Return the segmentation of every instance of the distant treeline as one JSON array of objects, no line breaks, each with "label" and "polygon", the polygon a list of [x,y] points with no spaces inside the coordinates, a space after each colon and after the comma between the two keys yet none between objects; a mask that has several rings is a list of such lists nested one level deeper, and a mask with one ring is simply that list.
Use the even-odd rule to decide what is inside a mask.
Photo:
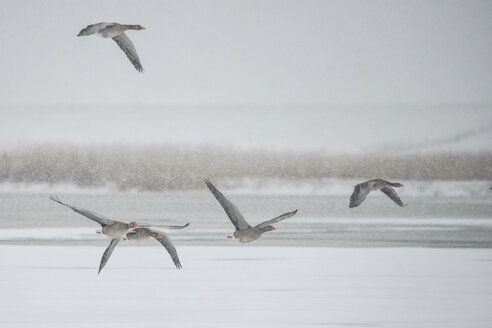
[{"label": "distant treeline", "polygon": [[165,145],[143,146],[115,145],[111,146],[36,145],[22,147],[11,150],[0,150],[0,182],[23,183],[72,183],[81,187],[104,187],[109,185],[121,190],[132,189],[152,191],[179,189],[194,189],[202,186],[202,178],[207,177],[223,180],[239,180],[243,178],[285,178],[289,179],[318,178],[341,178],[362,179],[376,177],[405,180],[492,180],[492,153],[434,154],[377,155],[373,154],[359,155],[333,155],[315,152],[303,153],[283,151],[241,150],[208,146],[179,146]]}]

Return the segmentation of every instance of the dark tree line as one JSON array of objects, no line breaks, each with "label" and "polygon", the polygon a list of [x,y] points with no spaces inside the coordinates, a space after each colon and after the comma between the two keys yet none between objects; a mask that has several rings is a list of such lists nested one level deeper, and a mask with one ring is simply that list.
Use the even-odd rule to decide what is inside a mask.
[{"label": "dark tree line", "polygon": [[384,155],[365,154],[361,155],[334,155],[312,152],[277,152],[254,150],[241,150],[208,146],[193,147],[166,145],[142,146],[137,147],[125,145],[100,146],[48,145],[35,145],[0,152],[0,182],[47,183],[71,183],[83,187],[100,187],[110,185],[122,190],[131,189],[154,191],[178,189],[189,189],[201,187],[203,176],[218,179],[238,180],[242,178],[284,178],[291,179],[314,178],[349,178],[362,179],[374,177],[380,177],[410,180],[492,180],[492,153],[459,153]]}]

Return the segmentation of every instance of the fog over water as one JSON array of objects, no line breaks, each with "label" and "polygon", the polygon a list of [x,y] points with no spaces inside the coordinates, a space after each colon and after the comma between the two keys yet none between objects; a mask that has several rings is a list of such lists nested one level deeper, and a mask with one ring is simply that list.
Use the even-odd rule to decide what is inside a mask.
[{"label": "fog over water", "polygon": [[160,144],[180,146],[213,146],[221,148],[245,149],[286,150],[299,152],[316,151],[338,154],[352,154],[378,152],[393,154],[446,152],[492,152],[492,106],[363,106],[359,107],[331,106],[199,106],[192,107],[180,106],[148,107],[123,106],[8,106],[0,109],[0,145],[10,148],[32,143],[79,144],[122,144],[137,145]]}]

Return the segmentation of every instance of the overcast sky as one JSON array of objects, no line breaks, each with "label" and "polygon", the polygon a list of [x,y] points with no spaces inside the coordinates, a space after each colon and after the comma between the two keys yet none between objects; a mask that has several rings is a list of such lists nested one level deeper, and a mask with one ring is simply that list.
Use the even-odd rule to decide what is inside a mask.
[{"label": "overcast sky", "polygon": [[[240,1],[184,0],[170,1],[90,0],[78,1],[0,0],[0,93],[0,104],[153,104],[353,104],[492,103],[492,1],[318,1],[254,0]],[[75,37],[79,30],[89,24],[101,21],[114,21],[145,26],[147,30],[127,32],[136,47],[145,70],[144,74],[138,74],[114,42],[96,37]]]},{"label": "overcast sky", "polygon": [[[0,145],[30,142],[219,144],[225,146],[305,150],[319,149],[331,152],[392,151],[398,150],[427,151],[450,150],[492,151],[492,1],[319,1],[255,0],[235,1],[223,0],[130,1],[0,0]],[[102,21],[142,24],[147,30],[126,32],[137,48],[145,73],[138,73],[113,41],[96,37],[76,37],[77,33],[86,25]]]}]

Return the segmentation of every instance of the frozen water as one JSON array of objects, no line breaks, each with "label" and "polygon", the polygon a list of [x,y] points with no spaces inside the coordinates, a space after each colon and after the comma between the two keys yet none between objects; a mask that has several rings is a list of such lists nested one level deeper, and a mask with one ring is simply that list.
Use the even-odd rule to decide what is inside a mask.
[{"label": "frozen water", "polygon": [[[304,182],[305,188],[296,188],[296,182],[284,184],[289,192],[271,193],[261,185],[244,183],[245,187],[222,190],[240,209],[250,224],[256,224],[291,210],[300,209],[294,217],[276,224],[277,230],[266,234],[254,244],[260,245],[339,246],[349,247],[372,246],[486,247],[492,247],[492,218],[491,195],[487,182],[413,182],[398,190],[401,198],[410,205],[402,209],[380,192],[371,193],[362,205],[353,209],[347,208],[352,182],[339,180],[327,182],[319,188],[313,183]],[[107,190],[91,191],[53,187],[62,200],[70,204],[92,210],[117,220],[159,224],[177,224],[192,223],[187,229],[169,232],[170,237],[179,244],[232,245],[225,236],[233,231],[233,227],[223,210],[207,189],[158,193],[114,192]],[[108,243],[104,237],[93,233],[100,227],[86,218],[48,199],[50,188],[46,186],[38,189],[3,190],[0,194],[0,243],[83,243],[88,245]]]}]

